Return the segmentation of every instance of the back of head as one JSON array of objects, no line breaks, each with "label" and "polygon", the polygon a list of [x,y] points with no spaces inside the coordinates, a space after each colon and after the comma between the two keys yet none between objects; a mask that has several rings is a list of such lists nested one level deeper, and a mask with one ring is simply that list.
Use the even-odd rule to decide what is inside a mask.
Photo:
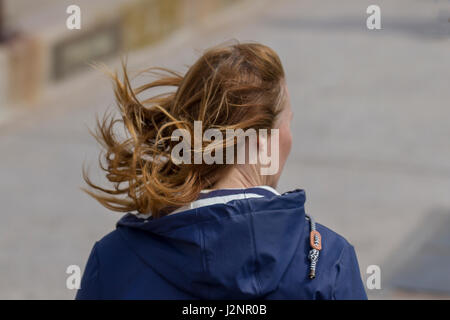
[{"label": "back of head", "polygon": [[[202,129],[201,136],[208,129],[217,129],[224,133],[227,129],[272,129],[281,109],[285,96],[283,67],[277,54],[269,47],[256,43],[236,43],[229,45],[223,45],[209,49],[194,63],[184,75],[162,68],[152,68],[147,70],[155,76],[156,80],[133,89],[124,66],[122,80],[115,74],[113,78],[115,95],[121,115],[120,120],[106,116],[98,123],[96,137],[104,149],[100,163],[112,187],[104,187],[94,184],[84,170],[84,177],[91,190],[85,190],[107,208],[121,212],[136,211],[142,213],[151,213],[154,218],[165,215],[175,208],[182,206],[195,200],[202,189],[211,188],[221,177],[229,165],[224,162],[211,164],[190,162],[182,164],[172,160],[171,154],[177,142],[172,139],[173,132],[178,129],[190,133],[190,138],[195,138],[194,121],[201,121]],[[159,90],[165,87],[173,88],[161,94],[150,94],[150,98],[138,98],[142,93],[148,95],[155,89]],[[200,148],[192,149],[191,158],[207,149],[208,144],[203,142]],[[121,123],[125,126],[126,135],[121,137],[117,134],[116,125]]]}]

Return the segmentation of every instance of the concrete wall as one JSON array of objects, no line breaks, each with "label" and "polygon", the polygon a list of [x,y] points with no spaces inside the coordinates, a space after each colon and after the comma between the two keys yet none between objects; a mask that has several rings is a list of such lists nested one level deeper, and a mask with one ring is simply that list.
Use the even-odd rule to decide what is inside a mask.
[{"label": "concrete wall", "polygon": [[29,7],[24,5],[7,3],[17,22],[12,28],[19,28],[19,38],[7,44],[5,48],[7,58],[2,67],[2,99],[8,105],[36,103],[47,86],[51,85],[87,68],[90,62],[102,61],[120,53],[124,53],[153,44],[165,38],[176,30],[187,26],[194,25],[224,8],[242,0],[166,0],[90,1],[82,0],[77,3],[81,9],[82,30],[68,30],[65,25],[65,20],[68,16],[65,10],[70,3],[66,0],[61,1],[43,1],[40,6]]}]

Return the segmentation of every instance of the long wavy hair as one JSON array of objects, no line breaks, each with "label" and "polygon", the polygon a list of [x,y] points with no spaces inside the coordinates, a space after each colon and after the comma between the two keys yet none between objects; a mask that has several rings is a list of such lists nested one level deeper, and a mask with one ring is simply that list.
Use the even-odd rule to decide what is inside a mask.
[{"label": "long wavy hair", "polygon": [[[109,187],[103,187],[92,182],[83,166],[83,177],[90,188],[82,189],[97,200],[104,206],[114,211],[151,214],[155,219],[167,214],[174,209],[196,200],[202,189],[213,188],[229,164],[175,164],[171,159],[171,151],[176,143],[171,138],[172,132],[177,129],[185,129],[194,137],[194,121],[202,121],[202,131],[212,128],[218,129],[224,133],[226,129],[271,129],[282,108],[285,95],[284,71],[278,55],[269,47],[256,43],[234,43],[211,48],[205,51],[184,75],[164,68],[151,68],[146,70],[156,77],[153,81],[135,88],[132,87],[124,63],[122,68],[123,75],[121,80],[117,73],[111,74],[116,100],[121,117],[117,118],[106,113],[102,119],[97,119],[96,131],[92,132],[103,149],[99,159],[100,166],[110,183]],[[152,89],[173,88],[157,94],[151,94]],[[123,125],[125,135],[118,133],[116,125]],[[149,98],[138,98],[145,93]],[[201,148],[206,148],[208,144],[203,144]]]}]

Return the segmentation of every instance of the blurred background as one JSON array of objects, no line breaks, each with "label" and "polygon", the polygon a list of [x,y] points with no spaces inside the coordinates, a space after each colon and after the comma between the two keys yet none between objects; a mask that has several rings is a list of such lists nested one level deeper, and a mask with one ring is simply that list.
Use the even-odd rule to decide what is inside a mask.
[{"label": "blurred background", "polygon": [[[370,278],[372,265],[380,267],[381,289],[366,289],[371,299],[450,299],[450,0],[344,0],[338,1],[248,0],[0,0],[0,234],[0,299],[73,299],[75,291],[66,288],[66,267],[78,264],[82,270],[94,242],[113,229],[121,214],[109,212],[79,189],[84,185],[81,175],[83,161],[102,179],[96,163],[99,149],[87,128],[93,128],[96,115],[114,107],[111,83],[105,75],[88,66],[90,62],[102,62],[113,69],[119,66],[120,56],[127,55],[131,73],[153,66],[167,67],[182,72],[207,48],[231,39],[262,42],[277,51],[283,61],[295,116],[293,121],[294,147],[279,186],[281,192],[296,188],[305,188],[307,196],[306,209],[316,220],[343,235],[356,247],[364,283]],[[66,8],[73,3],[81,7],[81,30],[68,30]],[[366,28],[367,7],[372,4],[381,7],[381,31]],[[138,77],[135,84],[146,81],[145,77]]]}]

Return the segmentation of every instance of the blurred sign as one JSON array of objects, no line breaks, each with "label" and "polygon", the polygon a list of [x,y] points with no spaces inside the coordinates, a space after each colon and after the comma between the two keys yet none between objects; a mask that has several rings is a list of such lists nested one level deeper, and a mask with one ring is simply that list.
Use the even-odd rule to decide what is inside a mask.
[{"label": "blurred sign", "polygon": [[11,102],[22,102],[24,101],[31,102],[36,99],[40,91],[42,85],[38,76],[42,73],[42,52],[38,40],[32,37],[26,36],[18,36],[8,42],[7,51],[8,68],[5,69],[4,76],[6,76],[7,90],[7,99]]},{"label": "blurred sign", "polygon": [[4,47],[0,46],[0,70],[2,70],[2,72],[0,72],[0,118],[1,116],[2,109],[6,106],[7,86],[8,63],[6,50]]},{"label": "blurred sign", "polygon": [[125,44],[125,48],[129,49],[143,46],[151,43],[161,38],[171,32],[181,24],[181,0],[141,0],[124,6],[121,13],[124,23],[123,28]]},{"label": "blurred sign", "polygon": [[87,66],[91,62],[111,56],[117,53],[121,47],[121,28],[119,20],[103,25],[78,34],[74,37],[65,38],[61,41],[55,44],[53,51],[53,78],[58,80]]}]

